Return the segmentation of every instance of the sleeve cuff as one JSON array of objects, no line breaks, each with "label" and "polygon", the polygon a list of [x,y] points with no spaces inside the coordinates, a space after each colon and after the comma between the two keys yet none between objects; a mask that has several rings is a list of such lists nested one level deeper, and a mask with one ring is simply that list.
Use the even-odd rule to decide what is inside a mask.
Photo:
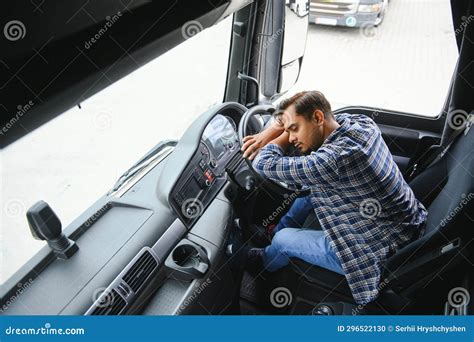
[{"label": "sleeve cuff", "polygon": [[283,156],[284,154],[283,149],[278,145],[273,143],[266,145],[263,149],[262,147],[262,151],[265,150],[269,152],[273,152],[279,154],[277,155]]}]

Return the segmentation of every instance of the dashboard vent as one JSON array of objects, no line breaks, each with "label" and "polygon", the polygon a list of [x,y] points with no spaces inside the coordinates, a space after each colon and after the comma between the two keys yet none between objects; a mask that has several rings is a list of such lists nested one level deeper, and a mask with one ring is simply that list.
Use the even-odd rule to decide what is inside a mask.
[{"label": "dashboard vent", "polygon": [[104,294],[99,298],[95,308],[91,313],[91,315],[117,315],[121,313],[124,309],[126,307],[126,303],[124,299],[113,289],[112,290]]},{"label": "dashboard vent", "polygon": [[153,272],[158,266],[158,263],[151,253],[146,250],[144,252],[122,278],[129,287],[136,293],[140,289],[147,279]]},{"label": "dashboard vent", "polygon": [[85,315],[119,315],[131,312],[134,303],[139,297],[143,288],[152,281],[152,277],[157,273],[160,265],[152,250],[148,247],[144,247],[129,263],[125,269],[119,274],[107,288],[108,289],[94,303],[86,312]]}]

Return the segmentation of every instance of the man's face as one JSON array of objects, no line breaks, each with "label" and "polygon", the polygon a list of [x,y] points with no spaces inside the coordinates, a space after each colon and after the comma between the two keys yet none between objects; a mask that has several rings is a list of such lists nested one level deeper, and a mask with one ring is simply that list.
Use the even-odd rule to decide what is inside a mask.
[{"label": "man's face", "polygon": [[324,131],[323,127],[324,121],[324,115],[321,111],[316,110],[311,120],[306,119],[303,115],[297,115],[294,105],[290,105],[283,113],[281,116],[281,121],[283,124],[286,132],[289,133],[289,142],[297,148],[304,154],[308,154],[317,149],[324,143]]}]

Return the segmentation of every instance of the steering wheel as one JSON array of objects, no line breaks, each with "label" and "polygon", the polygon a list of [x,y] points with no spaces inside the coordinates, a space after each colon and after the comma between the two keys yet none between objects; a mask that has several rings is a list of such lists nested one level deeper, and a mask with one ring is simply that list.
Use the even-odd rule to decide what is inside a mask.
[{"label": "steering wheel", "polygon": [[[264,184],[277,193],[281,195],[287,195],[290,193],[296,193],[298,198],[308,195],[310,192],[310,187],[305,187],[291,186],[285,182],[279,181],[275,181],[269,178],[265,178],[255,170],[251,161],[247,158],[244,159],[255,178],[260,181],[255,183],[260,183]],[[250,134],[249,129],[249,124],[254,116],[264,114],[273,114],[277,108],[271,104],[266,104],[264,105],[256,105],[247,110],[241,118],[238,129],[238,136],[241,147],[242,146],[244,137]]]}]

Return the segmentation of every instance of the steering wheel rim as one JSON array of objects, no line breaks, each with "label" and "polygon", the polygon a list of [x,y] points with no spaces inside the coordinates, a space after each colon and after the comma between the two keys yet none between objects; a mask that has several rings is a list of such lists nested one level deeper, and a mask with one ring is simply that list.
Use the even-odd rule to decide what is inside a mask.
[{"label": "steering wheel rim", "polygon": [[[254,168],[252,162],[248,158],[244,158],[244,159],[252,173],[259,179],[267,182],[268,186],[274,191],[281,194],[287,194],[290,192],[297,193],[297,197],[302,197],[308,195],[310,191],[309,187],[305,187],[299,188],[293,187],[283,182],[278,182],[273,180],[269,178],[264,177],[257,172]],[[276,111],[276,107],[272,104],[265,104],[261,105],[256,105],[247,110],[243,115],[239,123],[238,132],[238,136],[241,148],[243,145],[243,138],[248,135],[247,130],[249,125],[250,119],[256,115],[269,113],[272,114]]]},{"label": "steering wheel rim", "polygon": [[238,132],[238,136],[241,147],[243,144],[243,138],[248,135],[249,135],[247,131],[249,125],[250,119],[256,115],[269,113],[271,114],[276,111],[276,107],[271,104],[266,104],[264,105],[256,105],[247,110],[243,115],[239,123]]}]

